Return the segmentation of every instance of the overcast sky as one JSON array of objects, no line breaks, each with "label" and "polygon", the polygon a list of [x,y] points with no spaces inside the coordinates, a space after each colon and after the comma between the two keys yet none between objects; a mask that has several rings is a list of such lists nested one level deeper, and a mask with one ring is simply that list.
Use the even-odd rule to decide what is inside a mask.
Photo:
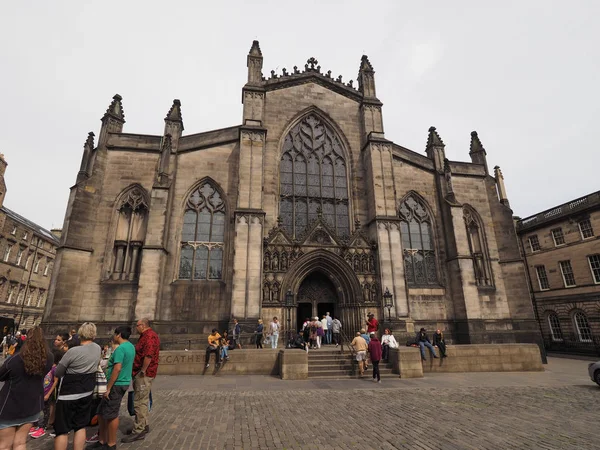
[{"label": "overcast sky", "polygon": [[246,57],[253,39],[259,39],[264,58],[263,74],[303,65],[310,56],[318,59],[323,71],[356,80],[361,54],[367,54],[376,71],[377,94],[382,103],[386,138],[423,154],[429,127],[434,124],[445,143],[448,159],[469,161],[470,131],[477,130],[488,155],[489,166],[501,165],[514,214],[524,217],[598,190],[598,122],[600,118],[600,26],[600,1],[385,1],[242,1],[214,2],[184,1],[39,1],[4,2],[0,19],[0,84],[2,91],[0,150],[8,161],[6,206],[47,228],[62,226],[69,190],[75,181],[88,131],[98,134],[101,118],[115,93],[122,94],[128,133],[162,134],[165,115],[175,97],[181,99],[186,135],[242,123],[241,89],[247,77]]}]

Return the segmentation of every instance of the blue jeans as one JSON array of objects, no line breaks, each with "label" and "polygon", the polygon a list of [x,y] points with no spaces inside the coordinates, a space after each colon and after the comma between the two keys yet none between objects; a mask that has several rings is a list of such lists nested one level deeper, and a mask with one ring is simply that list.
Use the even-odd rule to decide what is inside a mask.
[{"label": "blue jeans", "polygon": [[426,359],[425,352],[425,347],[427,347],[432,355],[433,357],[437,357],[435,353],[435,350],[432,344],[426,341],[419,341],[420,350],[422,359]]},{"label": "blue jeans", "polygon": [[331,344],[332,342],[332,331],[329,327],[326,331],[326,344]]},{"label": "blue jeans", "polygon": [[279,334],[278,332],[274,332],[271,336],[271,343],[272,349],[276,349],[278,344],[278,340]]},{"label": "blue jeans", "polygon": [[228,357],[228,347],[226,346],[222,346],[221,355],[221,359],[223,359]]}]

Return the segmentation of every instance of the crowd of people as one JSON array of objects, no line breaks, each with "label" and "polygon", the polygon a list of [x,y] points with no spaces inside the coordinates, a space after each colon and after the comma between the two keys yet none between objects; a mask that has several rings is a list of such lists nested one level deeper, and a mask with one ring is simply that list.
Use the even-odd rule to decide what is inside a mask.
[{"label": "crowd of people", "polygon": [[[51,348],[47,345],[42,328],[36,327],[19,333],[20,346],[7,339],[2,346],[15,347],[13,352],[5,351],[6,358],[0,369],[0,382],[4,383],[0,392],[0,450],[11,449],[25,449],[28,435],[35,439],[48,435],[54,437],[54,450],[65,450],[68,445],[69,434],[73,431],[73,449],[82,450],[88,442],[88,448],[107,449],[116,449],[120,406],[125,393],[131,392],[128,403],[129,413],[135,416],[134,427],[121,441],[126,443],[144,439],[149,432],[148,417],[151,401],[151,386],[157,372],[160,342],[158,335],[153,331],[147,319],[139,319],[135,325],[140,338],[135,346],[129,340],[132,334],[132,327],[122,326],[116,328],[108,344],[103,349],[96,343],[97,331],[95,324],[87,322],[69,332],[56,335]],[[86,440],[86,429],[96,423],[99,428],[95,435]]]}]

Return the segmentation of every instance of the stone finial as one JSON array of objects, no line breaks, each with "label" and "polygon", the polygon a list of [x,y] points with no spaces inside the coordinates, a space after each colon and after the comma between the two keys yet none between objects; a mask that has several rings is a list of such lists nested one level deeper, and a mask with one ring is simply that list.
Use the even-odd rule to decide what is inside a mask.
[{"label": "stone finial", "polygon": [[471,136],[470,149],[469,154],[473,163],[483,165],[485,170],[486,175],[489,174],[487,160],[486,156],[486,152],[480,140],[476,131],[472,131]]},{"label": "stone finial", "polygon": [[88,134],[88,136],[85,143],[84,144],[84,149],[87,148],[91,151],[90,152],[94,149],[95,145],[94,144],[94,139],[95,135],[94,133],[90,131]]},{"label": "stone finial", "polygon": [[494,166],[494,177],[496,182],[497,190],[500,202],[501,203],[509,207],[510,207],[506,191],[503,174],[499,166]]},{"label": "stone finial", "polygon": [[171,121],[182,122],[181,103],[179,99],[174,99],[172,105],[167,114],[165,118],[165,121]]},{"label": "stone finial", "polygon": [[374,72],[373,66],[372,65],[369,60],[367,55],[362,55],[361,60],[361,62],[359,72],[363,72],[367,71]]},{"label": "stone finial", "polygon": [[374,77],[375,72],[367,56],[363,54],[361,61],[358,76],[359,91],[367,98],[376,98],[375,78]]},{"label": "stone finial", "polygon": [[262,57],[262,53],[259,45],[259,41],[258,40],[254,40],[252,44],[251,48],[249,52],[249,56]]},{"label": "stone finial", "polygon": [[93,151],[95,147],[94,139],[95,135],[93,132],[89,132],[86,140],[84,144],[84,149],[79,173],[78,174],[78,181],[83,178],[88,177],[91,173],[92,168],[91,165],[91,156]]},{"label": "stone finial", "polygon": [[313,57],[310,57],[307,61],[307,63],[305,67],[310,71],[318,71],[318,69],[316,69],[316,66],[318,66],[318,60]]},{"label": "stone finial", "polygon": [[262,72],[263,62],[263,58],[259,43],[257,40],[254,40],[251,48],[247,57],[248,77],[248,83],[256,85],[260,84],[263,80]]},{"label": "stone finial", "polygon": [[436,127],[432,126],[431,126],[428,131],[429,132],[428,137],[426,148],[428,149],[434,147],[445,147],[445,145],[442,140],[437,131],[436,132]]},{"label": "stone finial", "polygon": [[471,134],[470,152],[468,153],[473,153],[482,152],[486,155],[486,152],[480,140],[476,131],[472,131]]},{"label": "stone finial", "polygon": [[109,116],[114,118],[123,123],[125,122],[124,115],[124,111],[122,103],[122,98],[119,94],[115,94],[111,103],[107,109],[103,119]]}]

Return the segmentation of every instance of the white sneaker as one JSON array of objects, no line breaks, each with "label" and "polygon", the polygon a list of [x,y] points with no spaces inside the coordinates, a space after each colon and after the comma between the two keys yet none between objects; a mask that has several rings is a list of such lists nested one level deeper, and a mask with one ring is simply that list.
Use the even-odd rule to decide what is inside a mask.
[{"label": "white sneaker", "polygon": [[378,383],[381,383],[381,380],[379,380]]},{"label": "white sneaker", "polygon": [[205,368],[209,368],[210,364],[206,364]]}]

